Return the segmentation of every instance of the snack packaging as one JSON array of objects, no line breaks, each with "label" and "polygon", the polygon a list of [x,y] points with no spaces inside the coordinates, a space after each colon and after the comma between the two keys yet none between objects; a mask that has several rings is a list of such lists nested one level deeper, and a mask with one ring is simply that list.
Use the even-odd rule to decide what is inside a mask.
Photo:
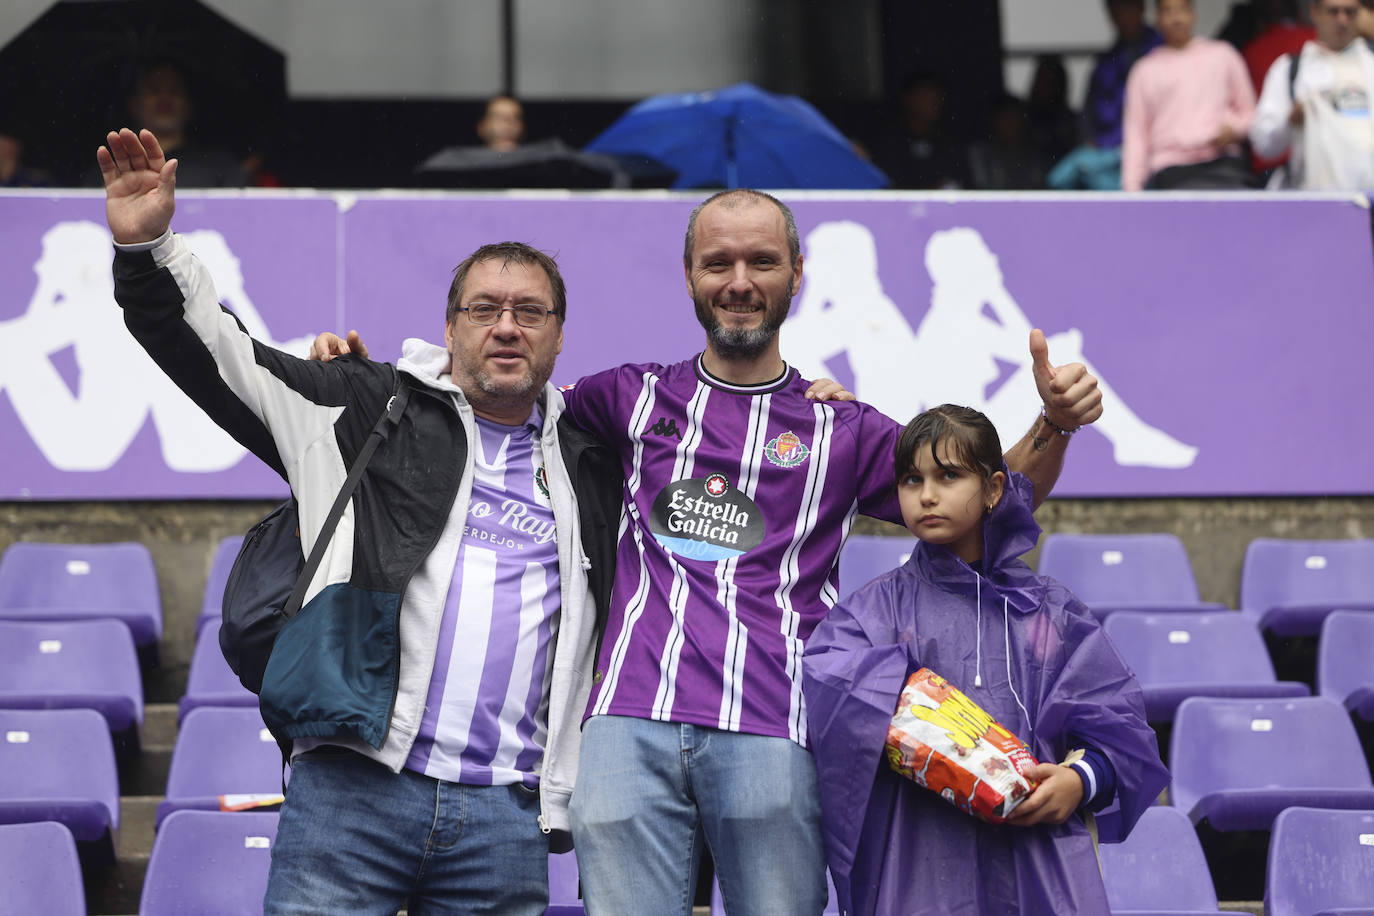
[{"label": "snack packaging", "polygon": [[1023,773],[1038,763],[1026,745],[953,685],[926,667],[909,676],[887,734],[885,752],[891,768],[937,794],[961,810],[990,823],[1002,823],[1036,786]]}]

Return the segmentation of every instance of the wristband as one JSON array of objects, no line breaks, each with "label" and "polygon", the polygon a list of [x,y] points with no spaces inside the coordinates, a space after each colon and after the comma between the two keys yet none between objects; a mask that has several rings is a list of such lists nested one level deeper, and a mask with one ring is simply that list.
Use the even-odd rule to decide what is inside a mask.
[{"label": "wristband", "polygon": [[1066,429],[1049,420],[1045,407],[1042,404],[1042,411],[1041,416],[1044,423],[1056,431],[1062,436],[1071,436],[1082,428],[1081,426],[1075,427],[1071,429]]}]

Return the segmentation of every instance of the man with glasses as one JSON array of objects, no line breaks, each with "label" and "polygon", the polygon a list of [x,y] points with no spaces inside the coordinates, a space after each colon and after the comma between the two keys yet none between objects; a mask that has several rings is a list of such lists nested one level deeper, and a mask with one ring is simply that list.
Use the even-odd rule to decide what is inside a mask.
[{"label": "man with glasses", "polygon": [[451,911],[541,915],[548,903],[547,860],[551,847],[566,848],[569,802],[578,763],[580,719],[587,703],[598,628],[597,609],[607,607],[621,486],[616,458],[562,419],[563,397],[547,382],[561,347],[567,297],[556,263],[520,242],[484,246],[458,265],[448,298],[443,347],[411,339],[397,366],[354,358],[321,362],[296,359],[250,338],[232,314],[218,305],[208,272],[171,228],[177,163],[166,159],[152,132],[110,133],[97,156],[107,194],[107,218],[116,244],[115,293],[131,332],[159,364],[214,420],[286,478],[299,505],[303,549],[308,550],[364,441],[383,411],[400,402],[400,420],[372,458],[307,594],[306,604],[277,638],[260,697],[264,717],[278,737],[295,741],[291,775],[272,857],[265,907],[268,914]]},{"label": "man with glasses", "polygon": [[1374,187],[1374,116],[1370,115],[1374,94],[1374,53],[1360,37],[1358,24],[1361,7],[1359,0],[1311,0],[1310,9],[1317,40],[1307,42],[1297,56],[1281,55],[1267,72],[1250,133],[1251,144],[1257,154],[1271,158],[1290,151],[1288,165],[1274,173],[1269,186],[1309,189],[1366,189]]}]

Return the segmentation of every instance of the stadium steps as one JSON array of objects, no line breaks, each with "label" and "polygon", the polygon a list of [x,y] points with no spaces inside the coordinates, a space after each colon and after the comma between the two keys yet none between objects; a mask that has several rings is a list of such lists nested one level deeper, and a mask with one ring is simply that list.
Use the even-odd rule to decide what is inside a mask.
[{"label": "stadium steps", "polygon": [[153,702],[145,705],[145,718],[142,736],[142,754],[120,763],[120,826],[115,846],[117,862],[114,866],[88,869],[85,888],[89,916],[123,916],[137,913],[144,879],[154,839],[154,828],[157,805],[162,800],[178,727],[176,702]]}]

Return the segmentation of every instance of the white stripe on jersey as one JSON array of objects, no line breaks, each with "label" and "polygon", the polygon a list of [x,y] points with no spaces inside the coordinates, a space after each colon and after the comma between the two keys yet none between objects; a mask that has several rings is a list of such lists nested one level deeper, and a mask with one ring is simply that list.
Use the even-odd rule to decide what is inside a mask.
[{"label": "white stripe on jersey", "polygon": [[[462,587],[452,642],[449,648],[451,655],[450,666],[456,659],[461,661],[476,647],[486,647],[489,642],[497,556],[494,551],[469,544],[465,550],[461,574]],[[460,774],[453,781],[461,781],[461,753],[467,746],[481,678],[460,678],[449,686],[462,688],[445,693],[443,707],[436,729],[436,735],[452,736],[444,750],[437,741],[433,747],[428,768],[440,768]]]},{"label": "white stripe on jersey", "polygon": [[[839,559],[858,512],[858,500],[856,499],[852,504],[841,524],[839,546],[832,572],[839,566]],[[838,594],[828,575],[820,591],[820,598],[827,609],[831,609],[838,600]]]},{"label": "white stripe on jersey", "polygon": [[[737,617],[735,573],[739,557],[731,557],[718,563],[717,576],[720,583],[716,600],[728,613],[728,630],[722,669],[722,692],[718,725],[721,729],[739,731],[742,706],[743,679],[748,645],[748,629]],[[756,497],[760,475],[762,444],[765,440],[772,395],[761,395],[752,399],[736,488],[752,500]]]},{"label": "white stripe on jersey", "polygon": [[[548,572],[542,564],[527,563],[520,580],[521,604],[519,618],[520,637],[517,643],[517,652],[512,662],[504,700],[498,720],[499,728],[498,744],[490,764],[493,771],[503,769],[518,777],[517,758],[526,748],[518,733],[518,727],[526,713],[528,697],[533,679],[539,628],[543,620],[543,599],[546,593],[546,579]],[[538,747],[544,747],[546,727],[542,717],[538,717],[531,741]],[[547,656],[551,657],[554,641],[551,633]],[[541,695],[541,708],[547,699]]]},{"label": "white stripe on jersey", "polygon": [[780,583],[775,595],[781,614],[781,631],[787,643],[786,672],[791,685],[791,698],[789,712],[789,735],[799,745],[806,746],[805,702],[801,691],[801,658],[804,646],[798,635],[800,616],[792,607],[791,592],[799,573],[798,560],[803,546],[815,528],[827,471],[834,417],[834,410],[819,402],[814,405],[816,420],[812,437],[812,453],[803,495],[792,540],[785,552],[780,571]]},{"label": "white stripe on jersey", "polygon": [[[631,414],[627,432],[629,440],[634,443],[631,473],[627,481],[627,498],[619,528],[620,536],[629,526],[635,539],[639,561],[639,578],[635,593],[625,605],[621,630],[617,637],[603,680],[602,688],[592,714],[606,714],[614,696],[633,629],[644,609],[644,602],[650,583],[639,524],[631,524],[631,518],[638,522],[637,496],[642,480],[641,476],[643,443],[642,432],[654,408],[657,377],[647,372],[643,376],[643,386]],[[617,537],[617,549],[621,540]]]},{"label": "white stripe on jersey", "polygon": [[504,436],[495,455],[488,462],[483,454],[481,434],[476,437],[477,448],[473,449],[474,458],[473,483],[479,483],[496,489],[505,490],[505,477],[508,463],[507,454],[511,439],[511,435]]},{"label": "white stripe on jersey", "polygon": [[[677,670],[684,641],[685,607],[691,593],[684,569],[669,552],[668,561],[674,577],[669,599],[672,621],[660,661],[660,679],[650,717],[662,721],[669,720],[675,695]],[[672,481],[689,478],[694,468],[695,453],[704,436],[703,419],[711,388],[699,379],[692,398],[686,406],[686,429],[678,446]]]}]

